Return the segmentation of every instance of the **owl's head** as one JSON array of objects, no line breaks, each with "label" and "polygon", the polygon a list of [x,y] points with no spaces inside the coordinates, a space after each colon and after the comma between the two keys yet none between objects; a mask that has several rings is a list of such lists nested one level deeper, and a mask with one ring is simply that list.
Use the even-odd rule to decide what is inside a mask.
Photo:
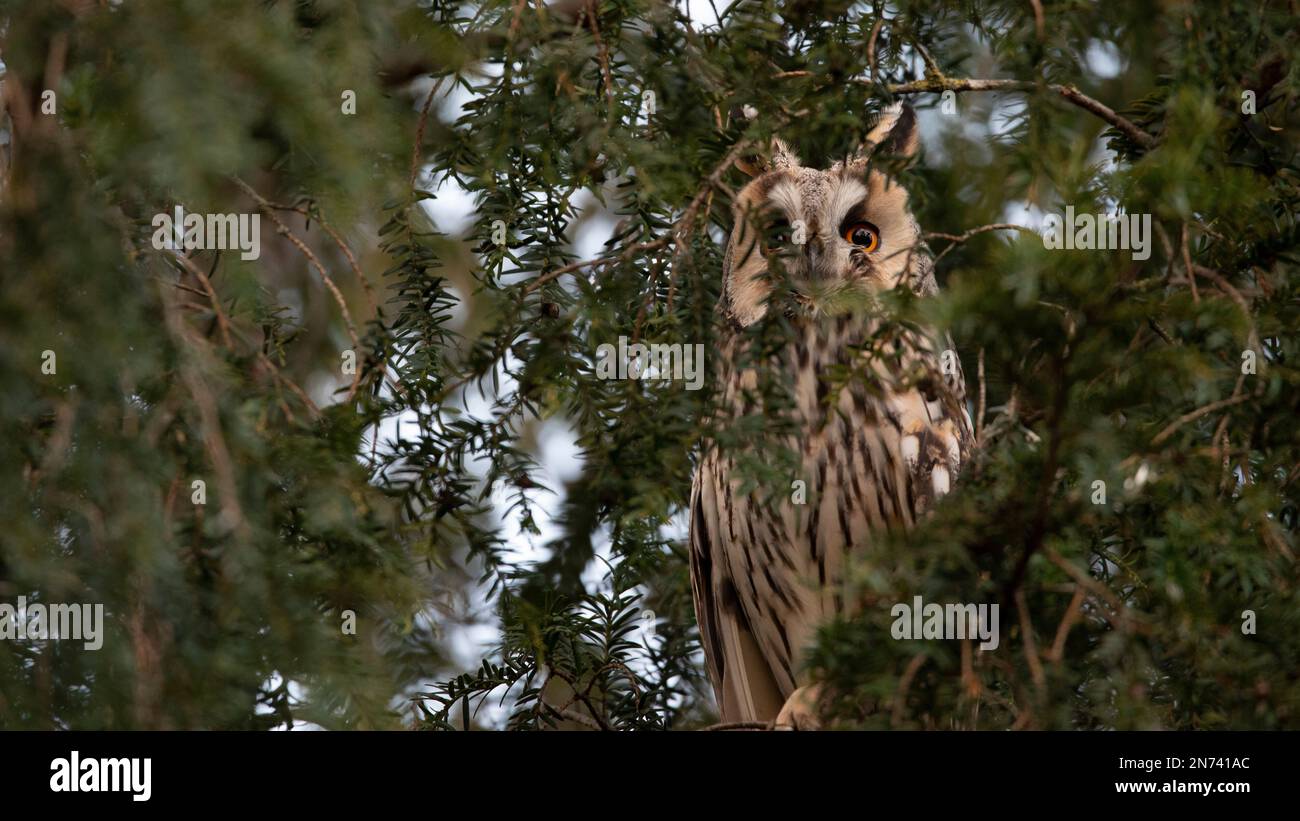
[{"label": "owl's head", "polygon": [[773,140],[768,161],[748,169],[756,175],[736,196],[732,205],[735,220],[723,265],[723,310],[742,327],[762,318],[772,287],[771,269],[777,259],[792,282],[831,284],[854,282],[870,288],[888,289],[905,282],[920,294],[934,291],[932,265],[922,247],[919,227],[909,211],[907,192],[874,161],[887,156],[911,158],[918,146],[917,120],[911,107],[895,105],[884,110],[861,144],[849,157],[825,170],[806,167],[780,139]]}]

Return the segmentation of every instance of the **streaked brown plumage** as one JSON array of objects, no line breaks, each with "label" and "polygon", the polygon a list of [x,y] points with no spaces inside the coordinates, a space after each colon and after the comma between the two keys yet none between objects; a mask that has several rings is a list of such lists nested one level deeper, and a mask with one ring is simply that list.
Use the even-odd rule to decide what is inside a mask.
[{"label": "streaked brown plumage", "polygon": [[[793,284],[860,286],[867,292],[902,285],[925,297],[937,292],[931,264],[902,187],[872,164],[873,153],[910,156],[917,145],[916,120],[910,109],[887,109],[859,153],[825,171],[805,167],[777,140],[770,166],[738,193],[734,205],[736,221],[724,261],[722,310],[730,328],[718,353],[719,424],[764,411],[756,391],[761,367],[793,375],[795,437],[786,444],[799,456],[807,503],[763,503],[757,493],[742,493],[736,459],[743,454],[707,442],[692,490],[690,539],[692,575],[698,623],[723,721],[776,720],[779,725],[816,726],[815,689],[809,687],[801,662],[819,624],[854,607],[841,596],[842,571],[849,551],[866,549],[880,529],[912,526],[935,497],[948,491],[973,443],[961,372],[954,354],[942,368],[941,352],[952,347],[932,332],[884,323],[869,310],[858,309],[830,316],[813,308],[791,318],[795,335],[785,348],[755,363],[745,329],[761,319],[768,310],[770,254],[763,249],[763,222],[784,216],[806,242],[782,262]],[[853,377],[836,390],[830,374],[856,368]]]}]

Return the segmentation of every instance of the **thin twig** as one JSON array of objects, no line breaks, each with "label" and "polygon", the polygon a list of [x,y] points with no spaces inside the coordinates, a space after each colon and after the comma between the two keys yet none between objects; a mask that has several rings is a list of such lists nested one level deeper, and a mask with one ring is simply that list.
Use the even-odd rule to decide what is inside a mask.
[{"label": "thin twig", "polygon": [[996,230],[1015,230],[1023,233],[1038,234],[1034,229],[1022,225],[1007,223],[997,223],[984,225],[973,228],[959,235],[937,232],[929,232],[924,235],[924,240],[935,239],[943,239],[951,242],[935,259],[936,264],[954,248],[977,235]]},{"label": "thin twig", "polygon": [[348,245],[337,231],[331,227],[318,210],[314,212],[303,206],[269,202],[269,206],[278,210],[292,211],[301,215],[310,220],[314,219],[331,238],[345,257],[365,292],[370,310],[371,315],[376,315],[376,300],[372,285],[362,271],[354,254]]},{"label": "thin twig", "polygon": [[906,710],[906,698],[912,682],[928,657],[923,651],[913,656],[900,678],[898,689],[894,697],[891,714],[891,726],[896,727],[901,726]]},{"label": "thin twig", "polygon": [[1037,39],[1041,42],[1045,40],[1045,22],[1044,11],[1040,0],[1030,0],[1034,16],[1035,28]]},{"label": "thin twig", "polygon": [[176,260],[192,274],[202,285],[212,306],[225,347],[232,349],[233,345],[230,333],[230,323],[221,307],[219,299],[207,275],[187,257],[182,253],[176,252],[170,257]]},{"label": "thin twig", "polygon": [[155,280],[160,283],[169,285],[176,288],[201,297],[205,299],[209,299],[209,294],[203,290],[191,287],[180,282],[156,276]]},{"label": "thin twig", "polygon": [[605,266],[625,261],[633,255],[641,252],[666,247],[670,242],[675,243],[674,261],[680,252],[682,241],[693,229],[699,210],[721,178],[751,144],[748,140],[739,140],[728,152],[701,185],[694,197],[670,231],[657,239],[628,246],[617,255],[600,257],[568,264],[544,273],[528,283],[523,290],[525,294],[531,293],[547,283],[562,275],[590,267]]},{"label": "thin twig", "polygon": [[1250,304],[1244,295],[1236,288],[1219,272],[1208,267],[1193,263],[1190,269],[1196,274],[1212,281],[1234,301],[1241,309],[1250,326],[1248,342],[1251,348],[1258,352],[1260,343]]},{"label": "thin twig", "polygon": [[946,77],[929,51],[923,44],[915,40],[912,43],[913,48],[919,52],[926,66],[925,76],[931,78],[942,80]]},{"label": "thin twig", "polygon": [[1232,397],[1214,402],[1187,413],[1177,419],[1158,434],[1152,441],[1152,446],[1159,446],[1181,427],[1185,424],[1221,409],[1245,402],[1252,397],[1246,395]]},{"label": "thin twig", "polygon": [[1039,658],[1031,622],[1028,617],[1023,589],[1016,589],[1015,600],[1023,641],[1026,660],[1029,667],[1032,679],[1040,698],[1045,694],[1046,684],[1045,675]]},{"label": "thin twig", "polygon": [[1188,242],[1188,234],[1187,223],[1183,221],[1181,230],[1180,243],[1181,253],[1184,264],[1189,285],[1193,298],[1194,303],[1199,303],[1200,299],[1190,258]]},{"label": "thin twig", "polygon": [[588,22],[597,48],[598,60],[601,71],[607,104],[612,112],[614,101],[613,83],[610,65],[608,49],[602,38],[597,18],[597,3],[593,0],[585,0],[583,14]]},{"label": "thin twig", "polygon": [[1058,84],[1042,84],[1030,81],[1002,79],[948,78],[930,77],[922,80],[888,85],[886,90],[895,95],[974,91],[993,91],[1032,92],[1045,89],[1058,95],[1068,102],[1093,114],[1118,129],[1143,148],[1150,149],[1156,145],[1156,138],[1102,103],[1084,94],[1072,85]]},{"label": "thin twig", "polygon": [[[430,89],[422,105],[413,146],[408,182],[409,188],[415,189],[422,154],[422,146],[428,118],[434,97],[440,89],[446,76],[438,79]],[[514,28],[518,21],[518,13],[523,4],[522,0],[514,11],[516,16],[511,28],[511,37],[513,38]]]},{"label": "thin twig", "polygon": [[[1212,446],[1221,454],[1221,461],[1223,468],[1223,475],[1220,483],[1224,493],[1230,488],[1229,481],[1231,477],[1230,466],[1230,450],[1227,432],[1227,426],[1231,416],[1229,413],[1225,413],[1221,418],[1211,441]],[[1238,378],[1231,396],[1234,398],[1240,396],[1246,379],[1246,373],[1241,373]]]},{"label": "thin twig", "polygon": [[550,281],[560,276],[589,267],[603,266],[625,261],[634,254],[663,247],[672,239],[672,234],[667,234],[658,239],[629,246],[623,249],[618,255],[594,258],[573,263],[548,271],[530,282],[524,289],[525,294],[531,293]]},{"label": "thin twig", "polygon": [[1116,615],[1116,619],[1113,619],[1101,609],[1102,614],[1117,627],[1126,630],[1132,629],[1138,632],[1146,632],[1146,628],[1128,606],[1119,599],[1112,591],[1049,547],[1044,550],[1044,554],[1050,561],[1069,575],[1074,581],[1110,604]]},{"label": "thin twig", "polygon": [[878,17],[871,30],[868,41],[867,50],[867,56],[873,85],[877,80],[876,44],[878,36],[883,27],[885,20],[883,15]]},{"label": "thin twig", "polygon": [[356,350],[360,350],[360,341],[345,299],[326,269],[314,253],[293,233],[279,216],[269,202],[244,181],[236,177],[234,182],[258,204],[259,208],[271,219],[279,233],[291,242],[316,270],[318,274],[340,308],[349,336]]},{"label": "thin twig", "polygon": [[738,721],[736,722],[725,722],[700,728],[700,731],[726,731],[741,730],[758,731],[769,730],[773,727],[773,722],[755,721]]},{"label": "thin twig", "polygon": [[1048,660],[1055,664],[1059,664],[1063,658],[1065,645],[1069,632],[1081,617],[1081,607],[1086,597],[1085,587],[1077,584],[1075,592],[1058,628],[1053,644],[1047,655]]},{"label": "thin twig", "polygon": [[[215,472],[221,496],[222,517],[226,525],[236,532],[241,539],[250,538],[251,531],[241,509],[233,460],[224,438],[217,401],[210,387],[189,357],[182,354],[179,368],[181,377],[198,409],[204,444]],[[202,355],[203,348],[190,342],[194,334],[174,310],[176,303],[173,292],[162,289],[165,324],[174,342],[180,347],[192,347],[197,357]]]}]

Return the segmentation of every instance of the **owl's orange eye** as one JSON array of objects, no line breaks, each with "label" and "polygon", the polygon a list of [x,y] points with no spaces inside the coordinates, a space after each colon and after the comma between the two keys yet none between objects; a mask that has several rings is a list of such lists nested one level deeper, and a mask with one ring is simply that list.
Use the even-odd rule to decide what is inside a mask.
[{"label": "owl's orange eye", "polygon": [[874,225],[864,222],[856,222],[845,227],[843,234],[845,240],[869,253],[874,251],[879,247],[880,241],[879,231]]}]

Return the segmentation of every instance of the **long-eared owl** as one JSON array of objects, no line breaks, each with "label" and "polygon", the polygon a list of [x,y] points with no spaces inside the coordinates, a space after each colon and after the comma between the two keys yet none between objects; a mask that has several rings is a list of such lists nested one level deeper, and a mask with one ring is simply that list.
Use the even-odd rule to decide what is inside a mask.
[{"label": "long-eared owl", "polygon": [[[911,527],[934,499],[947,492],[974,445],[962,374],[951,343],[929,328],[884,326],[869,297],[899,287],[923,299],[937,293],[933,267],[904,189],[882,165],[882,157],[909,158],[916,152],[919,126],[910,107],[887,107],[858,149],[826,170],[805,167],[780,140],[773,140],[770,159],[733,199],[734,227],[726,249],[720,310],[725,327],[719,353],[715,431],[765,410],[759,371],[772,368],[788,380],[793,433],[783,440],[798,467],[789,486],[805,483],[807,498],[765,496],[744,480],[737,466],[746,456],[764,459],[759,443],[718,436],[705,442],[692,489],[690,532],[691,569],[697,615],[709,672],[724,721],[775,721],[777,726],[818,727],[816,689],[809,681],[802,661],[820,623],[853,609],[843,598],[843,571],[850,552],[869,550],[874,537],[886,529]],[[780,317],[789,321],[786,343],[757,352],[753,326],[774,311],[783,287],[798,295]],[[827,310],[830,292],[858,291],[869,298],[844,310]],[[777,258],[785,278],[772,275]]]}]

